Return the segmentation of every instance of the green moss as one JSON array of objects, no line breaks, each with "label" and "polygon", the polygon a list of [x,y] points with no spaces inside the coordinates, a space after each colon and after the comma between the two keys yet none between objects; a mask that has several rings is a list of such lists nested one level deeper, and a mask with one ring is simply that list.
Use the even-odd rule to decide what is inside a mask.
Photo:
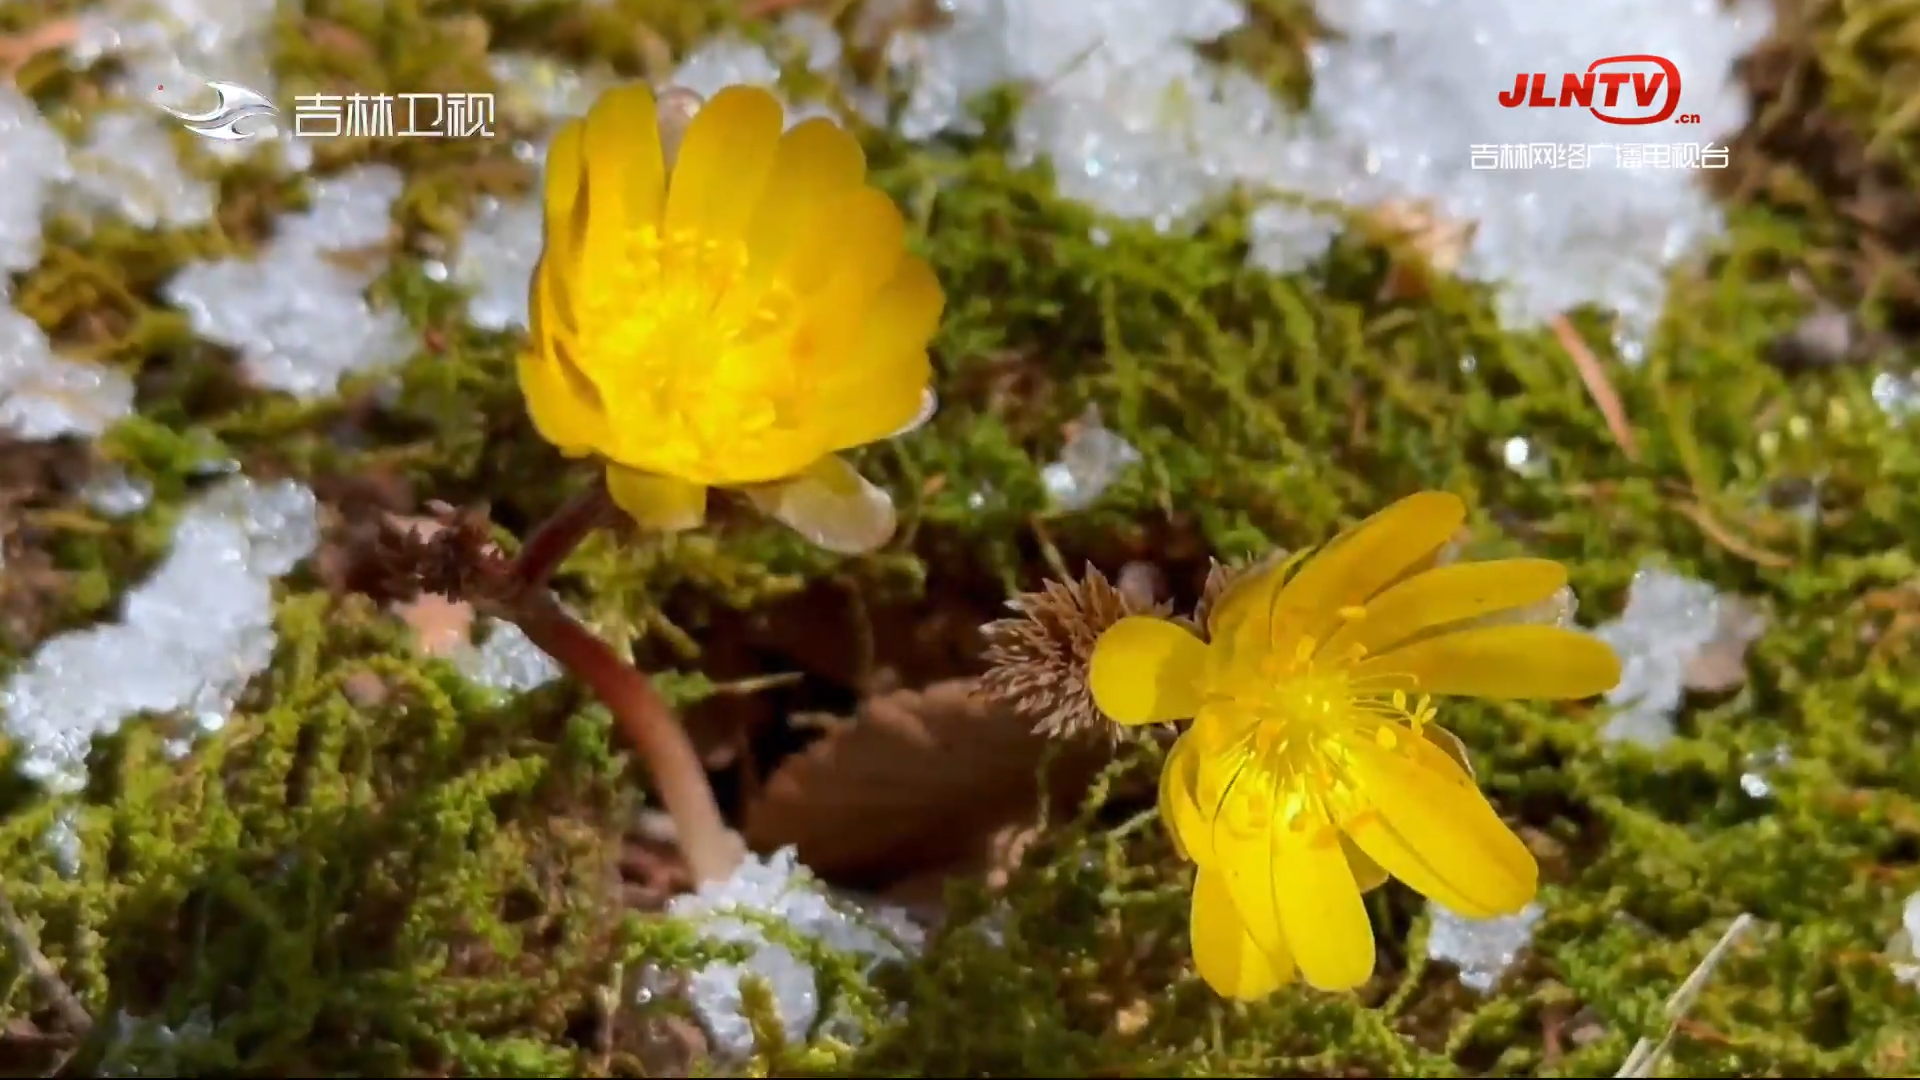
[{"label": "green moss", "polygon": [[[1500,328],[1486,290],[1448,281],[1418,302],[1381,301],[1386,255],[1350,238],[1310,272],[1279,279],[1245,269],[1245,215],[1230,207],[1191,238],[1103,220],[1052,195],[1047,175],[1004,164],[1001,123],[974,144],[870,146],[877,179],[903,203],[951,298],[938,352],[944,412],[923,435],[865,452],[861,465],[896,491],[909,541],[888,555],[841,563],[748,518],[668,541],[597,537],[567,567],[562,586],[599,626],[679,668],[669,688],[689,704],[713,692],[705,653],[716,628],[830,578],[876,604],[984,579],[1029,586],[1051,562],[1157,557],[1168,565],[1314,541],[1404,492],[1440,486],[1472,499],[1476,555],[1527,551],[1566,560],[1589,612],[1616,611],[1633,572],[1648,557],[1764,601],[1772,619],[1742,688],[1687,709],[1679,743],[1659,754],[1601,748],[1594,713],[1525,703],[1449,707],[1491,793],[1543,856],[1545,912],[1531,956],[1485,999],[1424,960],[1424,908],[1396,885],[1371,900],[1381,935],[1380,978],[1358,999],[1291,993],[1251,1007],[1223,1005],[1193,978],[1185,957],[1186,873],[1145,809],[1158,752],[1134,747],[1081,818],[1058,824],[998,901],[964,889],[924,959],[868,980],[850,959],[823,956],[823,997],[844,1003],[868,1039],[775,1048],[755,1074],[837,1076],[1610,1075],[1636,1038],[1664,1030],[1663,1001],[1740,911],[1769,925],[1717,973],[1668,1062],[1672,1075],[1894,1075],[1910,1068],[1912,998],[1877,957],[1904,895],[1920,887],[1920,750],[1913,642],[1884,632],[1916,573],[1920,445],[1870,400],[1867,369],[1787,377],[1763,358],[1807,308],[1787,272],[1802,271],[1882,324],[1896,323],[1898,294],[1850,276],[1868,242],[1804,159],[1759,157],[1709,265],[1680,276],[1643,365],[1608,364],[1634,426],[1637,460],[1615,443],[1558,341]],[[0,881],[94,1015],[209,1022],[202,1040],[89,1045],[87,1055],[228,1075],[636,1075],[639,1052],[600,1028],[644,966],[681,967],[703,955],[687,928],[626,911],[606,868],[642,793],[599,713],[559,686],[505,706],[407,652],[389,618],[300,579],[285,587],[280,654],[229,726],[180,763],[163,754],[165,724],[144,721],[98,748],[94,788],[71,799],[15,797],[0,831]],[[155,481],[158,507],[125,527],[61,532],[67,625],[95,617],[151,563],[194,474],[214,459],[319,479],[379,474],[523,529],[584,482],[530,431],[511,378],[515,339],[462,326],[458,296],[404,251],[379,289],[420,330],[422,346],[355,445],[334,437],[352,399],[304,406],[250,391],[153,294],[182,261],[257,243],[267,208],[298,202],[298,189],[236,170],[219,227],[186,233],[62,232],[14,295],[67,346],[141,376],[141,416],[113,432],[101,452]],[[277,62],[296,93],[342,81],[485,90],[487,42],[640,71],[739,15],[724,5],[336,3],[287,14]],[[1828,76],[1816,107],[1866,133],[1882,166],[1911,177],[1912,140],[1900,97],[1911,20],[1809,4],[1811,63]],[[531,177],[499,143],[340,143],[325,164],[380,157],[409,170],[401,217],[414,235],[456,236],[478,195],[519,190]],[[1035,468],[1089,402],[1145,459],[1086,514],[1049,510]],[[1225,44],[1226,55],[1290,86],[1296,8],[1267,4],[1261,30]],[[79,875],[56,873],[43,837],[66,814],[84,845]],[[1500,464],[1500,444],[1516,435],[1545,448],[1547,472],[1524,478]],[[1740,776],[1782,747],[1766,799],[1744,793]],[[45,1009],[32,984],[0,982],[9,1015]],[[1578,325],[1605,357],[1608,327],[1591,314]],[[1812,484],[1813,512],[1785,497]]]}]

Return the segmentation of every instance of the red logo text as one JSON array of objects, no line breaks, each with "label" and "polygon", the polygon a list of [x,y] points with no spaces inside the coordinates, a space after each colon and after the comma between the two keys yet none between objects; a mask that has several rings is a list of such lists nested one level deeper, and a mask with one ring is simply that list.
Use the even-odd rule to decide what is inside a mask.
[{"label": "red logo text", "polygon": [[1635,54],[1606,57],[1593,61],[1585,72],[1560,75],[1556,87],[1548,73],[1518,73],[1512,89],[1499,94],[1500,105],[1509,108],[1585,107],[1602,122],[1619,125],[1642,125],[1666,122],[1700,123],[1698,114],[1678,114],[1681,97],[1681,75],[1676,65],[1666,57],[1650,54]]}]

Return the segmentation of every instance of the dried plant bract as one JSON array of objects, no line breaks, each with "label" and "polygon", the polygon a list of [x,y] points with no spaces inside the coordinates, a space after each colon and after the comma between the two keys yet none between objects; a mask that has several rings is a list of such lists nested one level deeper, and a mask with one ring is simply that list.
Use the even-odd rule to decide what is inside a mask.
[{"label": "dried plant bract", "polygon": [[1097,709],[1087,688],[1088,661],[1100,633],[1123,618],[1136,615],[1171,617],[1170,604],[1148,603],[1115,587],[1099,570],[1089,565],[1081,580],[1066,582],[1048,580],[1039,592],[1020,594],[1007,603],[1016,615],[983,627],[989,669],[982,680],[983,689],[1034,721],[1036,731],[1056,738],[1103,731],[1110,739],[1119,733]]}]

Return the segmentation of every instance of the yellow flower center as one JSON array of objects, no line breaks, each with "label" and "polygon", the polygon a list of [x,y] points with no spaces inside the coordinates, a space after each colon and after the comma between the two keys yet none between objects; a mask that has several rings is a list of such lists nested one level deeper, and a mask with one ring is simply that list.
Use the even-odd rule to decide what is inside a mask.
[{"label": "yellow flower center", "polygon": [[727,457],[794,423],[804,406],[805,380],[781,348],[793,321],[794,295],[781,281],[751,280],[745,244],[683,232],[664,235],[651,226],[632,230],[622,259],[602,265],[578,284],[579,346],[582,366],[601,384],[615,423],[641,425],[631,435],[645,448],[648,465],[674,473],[724,472]]},{"label": "yellow flower center", "polygon": [[1225,721],[1224,753],[1234,760],[1229,798],[1223,797],[1221,823],[1232,830],[1260,831],[1277,824],[1296,831],[1331,832],[1367,809],[1368,802],[1353,780],[1350,765],[1357,739],[1368,739],[1384,750],[1403,752],[1437,713],[1427,696],[1412,697],[1392,678],[1355,675],[1354,666],[1365,654],[1357,648],[1337,656],[1315,656],[1319,642],[1306,638],[1294,655],[1266,654],[1255,671],[1231,678],[1231,687],[1214,696],[1215,715]]}]

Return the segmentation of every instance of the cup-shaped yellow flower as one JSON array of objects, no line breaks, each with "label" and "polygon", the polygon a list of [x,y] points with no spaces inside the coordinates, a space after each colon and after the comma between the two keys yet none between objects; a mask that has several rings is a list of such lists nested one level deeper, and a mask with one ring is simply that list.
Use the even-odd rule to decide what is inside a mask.
[{"label": "cup-shaped yellow flower", "polygon": [[893,202],[867,182],[865,158],[856,138],[828,119],[810,119],[786,129],[779,99],[759,87],[728,87],[700,106],[678,140],[663,140],[658,103],[645,85],[614,87],[554,138],[545,167],[543,252],[531,283],[529,341],[517,371],[532,421],[543,437],[569,456],[600,459],[612,499],[645,528],[677,531],[703,522],[709,488],[737,488],[765,511],[835,551],[864,551],[885,543],[895,527],[891,500],[835,455],[910,429],[932,412],[928,345],[942,315],[943,293],[928,264],[906,252],[906,225]]},{"label": "cup-shaped yellow flower", "polygon": [[1421,493],[1400,501],[1344,533],[1317,553],[1247,571],[1214,604],[1205,641],[1174,621],[1135,616],[1116,623],[1098,639],[1088,676],[1097,705],[1118,723],[1141,724],[1194,718],[1169,752],[1161,780],[1160,813],[1183,853],[1197,865],[1190,929],[1197,970],[1216,991],[1241,1000],[1262,997],[1298,976],[1321,990],[1349,990],[1371,977],[1375,942],[1361,895],[1392,876],[1468,918],[1520,911],[1537,889],[1537,862],[1482,796],[1453,737],[1435,726],[1431,695],[1553,699],[1582,698],[1609,690],[1620,679],[1620,661],[1606,643],[1574,630],[1522,622],[1513,613],[1551,599],[1567,580],[1560,564],[1531,559],[1436,565],[1438,554],[1466,520],[1463,502],[1450,494]]}]

